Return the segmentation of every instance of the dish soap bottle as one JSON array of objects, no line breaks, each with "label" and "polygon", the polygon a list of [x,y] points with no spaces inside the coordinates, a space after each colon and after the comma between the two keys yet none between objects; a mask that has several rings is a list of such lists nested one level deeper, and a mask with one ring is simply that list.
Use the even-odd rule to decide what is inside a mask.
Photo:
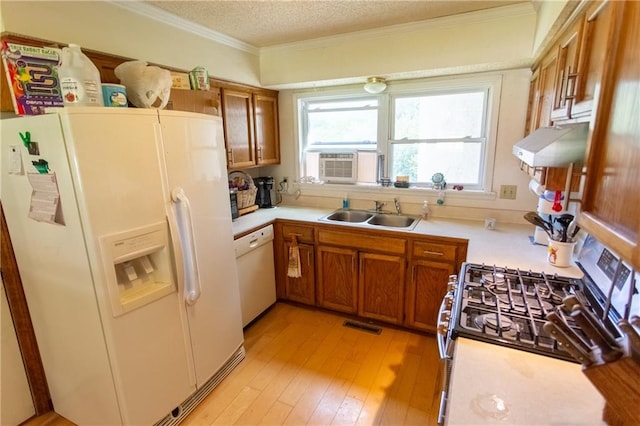
[{"label": "dish soap bottle", "polygon": [[348,196],[349,195],[345,194],[342,201],[342,207],[344,210],[348,210],[349,208],[349,201]]},{"label": "dish soap bottle", "polygon": [[64,106],[103,106],[103,99],[101,83],[99,71],[89,58],[83,54],[79,46],[74,44],[69,44],[69,47],[62,48],[61,59],[61,64],[58,71]]},{"label": "dish soap bottle", "polygon": [[428,218],[429,212],[428,202],[425,200],[423,203],[421,215],[422,219],[425,220]]}]

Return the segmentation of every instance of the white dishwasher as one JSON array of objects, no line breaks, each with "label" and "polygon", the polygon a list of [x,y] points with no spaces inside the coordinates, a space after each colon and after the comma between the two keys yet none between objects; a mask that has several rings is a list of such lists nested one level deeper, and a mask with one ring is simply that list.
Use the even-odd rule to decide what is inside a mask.
[{"label": "white dishwasher", "polygon": [[274,230],[271,224],[234,241],[239,284],[243,327],[247,325],[276,301],[275,276],[273,249]]}]

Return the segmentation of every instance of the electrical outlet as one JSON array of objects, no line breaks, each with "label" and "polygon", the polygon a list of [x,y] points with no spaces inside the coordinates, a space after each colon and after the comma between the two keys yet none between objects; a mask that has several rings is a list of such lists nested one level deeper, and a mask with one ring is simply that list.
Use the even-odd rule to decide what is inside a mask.
[{"label": "electrical outlet", "polygon": [[499,198],[504,199],[516,199],[517,187],[517,185],[501,185],[500,187],[500,191]]},{"label": "electrical outlet", "polygon": [[283,193],[288,193],[288,177],[284,176],[286,177],[283,177],[279,184],[279,187],[278,192]]}]

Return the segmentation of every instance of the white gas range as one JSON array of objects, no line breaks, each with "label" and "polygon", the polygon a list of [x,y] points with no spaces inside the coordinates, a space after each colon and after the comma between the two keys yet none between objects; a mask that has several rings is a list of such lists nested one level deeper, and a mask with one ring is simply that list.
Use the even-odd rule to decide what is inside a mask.
[{"label": "white gas range", "polygon": [[[489,265],[466,263],[460,273],[454,297],[443,300],[441,324],[447,331],[440,339],[441,352],[447,372],[444,382],[449,383],[448,390],[443,393],[446,410],[445,422],[450,425],[467,424],[602,424],[603,398],[583,374],[581,365],[547,333],[544,326],[548,314],[552,312],[568,325],[574,339],[591,343],[567,311],[562,309],[562,301],[569,296],[575,297],[601,319],[601,324],[617,337],[619,333],[613,324],[618,320],[640,310],[640,303],[630,303],[639,297],[632,279],[636,275],[612,253],[592,239],[587,239],[578,262],[585,275],[582,279],[515,268],[505,268]],[[585,356],[584,363],[598,362],[592,352],[576,345]],[[607,305],[606,299],[614,301]],[[450,319],[445,313],[451,311]]]}]

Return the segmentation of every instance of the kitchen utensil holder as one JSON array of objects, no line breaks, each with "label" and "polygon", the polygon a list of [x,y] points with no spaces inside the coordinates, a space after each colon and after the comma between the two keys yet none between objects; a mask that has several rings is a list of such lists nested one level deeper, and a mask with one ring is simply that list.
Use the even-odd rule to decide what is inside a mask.
[{"label": "kitchen utensil holder", "polygon": [[640,389],[638,385],[640,381],[640,364],[630,356],[626,355],[613,362],[592,365],[583,369],[583,372],[604,398],[606,402],[603,412],[603,419],[609,426],[622,425],[640,425]]},{"label": "kitchen utensil holder", "polygon": [[232,182],[237,178],[240,178],[249,183],[249,188],[245,190],[238,189],[237,196],[238,208],[243,209],[248,208],[256,204],[255,203],[257,192],[257,188],[254,183],[252,177],[247,173],[243,171],[233,171],[229,173],[229,181]]}]

